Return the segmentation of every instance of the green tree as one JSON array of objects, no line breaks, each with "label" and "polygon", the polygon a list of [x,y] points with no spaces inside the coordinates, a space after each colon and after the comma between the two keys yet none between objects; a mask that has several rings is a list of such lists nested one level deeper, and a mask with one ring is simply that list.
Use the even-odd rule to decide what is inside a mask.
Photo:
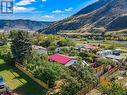
[{"label": "green tree", "polygon": [[87,51],[83,52],[80,52],[79,55],[82,59],[87,61],[91,63],[92,61],[93,63],[93,59],[96,57],[95,54],[87,52]]},{"label": "green tree", "polygon": [[33,72],[34,76],[41,80],[42,80],[50,86],[48,87],[53,87],[55,83],[55,81],[59,80],[65,78],[63,77],[67,75],[67,70],[69,69],[65,68],[66,67],[57,63],[53,63],[49,62],[45,63],[42,62],[43,66],[41,65],[35,65],[34,67],[34,71]]},{"label": "green tree", "polygon": [[46,40],[42,42],[39,44],[43,47],[48,48],[51,44],[52,43],[48,40]]},{"label": "green tree", "polygon": [[13,38],[12,43],[11,49],[12,51],[13,57],[15,61],[16,62],[23,63],[23,61],[29,58],[31,54],[32,46],[30,39],[28,35],[28,32],[20,30],[18,30],[17,33],[17,35]]},{"label": "green tree", "polygon": [[75,95],[78,91],[82,90],[80,88],[80,84],[76,81],[74,80],[76,79],[70,78],[71,79],[67,81],[67,83],[61,86],[61,91],[60,95]]},{"label": "green tree", "polygon": [[89,67],[85,66],[83,66],[78,64],[70,68],[71,69],[70,74],[71,72],[71,76],[66,76],[66,81],[67,79],[66,85],[65,83],[62,87],[62,90],[60,95],[74,95],[79,91],[83,89],[83,88],[88,86],[89,85],[93,85],[97,83],[97,78],[96,77],[92,72]]},{"label": "green tree", "polygon": [[76,65],[73,71],[73,72],[75,75],[76,76],[77,76],[79,81],[81,82],[83,86],[82,87],[85,85],[88,85],[97,83],[97,81],[96,77],[92,72],[92,71],[88,66]]},{"label": "green tree", "polygon": [[104,66],[113,65],[114,67],[115,63],[112,59],[103,58],[99,58],[98,60],[97,58],[97,63],[101,65],[106,65]]}]

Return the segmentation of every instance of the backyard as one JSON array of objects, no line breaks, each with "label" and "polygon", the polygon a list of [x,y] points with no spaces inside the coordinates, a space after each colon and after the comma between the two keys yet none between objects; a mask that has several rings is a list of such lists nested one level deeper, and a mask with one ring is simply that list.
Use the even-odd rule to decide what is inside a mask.
[{"label": "backyard", "polygon": [[46,91],[47,90],[44,90],[41,86],[37,84],[26,75],[22,72],[20,72],[17,68],[13,67],[7,65],[4,60],[0,59],[0,76],[3,76],[6,81],[7,85],[12,89],[15,94],[13,95],[45,95]]},{"label": "backyard", "polygon": [[127,88],[127,74],[125,72],[127,71],[123,71],[120,70],[116,71],[113,75],[109,76],[110,80],[111,78],[115,78],[115,82],[126,88]]}]

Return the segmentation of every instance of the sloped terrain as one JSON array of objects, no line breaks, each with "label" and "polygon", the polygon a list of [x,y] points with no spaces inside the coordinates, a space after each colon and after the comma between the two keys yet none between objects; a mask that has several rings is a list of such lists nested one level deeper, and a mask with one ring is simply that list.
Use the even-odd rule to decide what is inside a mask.
[{"label": "sloped terrain", "polygon": [[112,22],[107,26],[108,30],[114,31],[117,30],[126,29],[127,27],[127,16],[121,16],[119,17]]},{"label": "sloped terrain", "polygon": [[[115,24],[114,20],[115,21],[118,18],[122,16],[127,13],[127,0],[99,0],[99,1],[81,10],[81,11],[74,15],[68,18],[55,23],[54,23],[48,27],[44,29],[39,30],[37,31],[42,32],[48,34],[56,34],[58,32],[65,30],[74,30],[78,32],[80,31],[83,32],[87,31],[91,31],[91,29],[97,27],[95,28],[103,27],[111,30],[110,28],[106,28],[110,26],[108,25],[114,26],[110,23]],[[122,27],[120,28],[119,26],[119,29],[123,28],[127,28],[127,27],[123,27],[121,24]],[[121,21],[123,20],[118,20]],[[119,23],[121,23],[120,21]],[[89,11],[86,11],[87,10]]]},{"label": "sloped terrain", "polygon": [[37,21],[25,20],[20,19],[18,20],[0,20],[0,29],[16,29],[14,28],[18,29],[22,29],[33,30],[37,30],[45,27],[50,24],[52,23],[50,22]]}]

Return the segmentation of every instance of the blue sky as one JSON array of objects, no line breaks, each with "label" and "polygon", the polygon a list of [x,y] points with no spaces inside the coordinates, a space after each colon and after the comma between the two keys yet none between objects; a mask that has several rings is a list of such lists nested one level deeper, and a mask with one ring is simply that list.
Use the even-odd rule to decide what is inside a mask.
[{"label": "blue sky", "polygon": [[15,14],[0,14],[0,19],[29,19],[39,21],[57,21],[63,19],[72,15],[79,11],[79,10],[92,3],[98,0],[15,0],[14,13]]}]

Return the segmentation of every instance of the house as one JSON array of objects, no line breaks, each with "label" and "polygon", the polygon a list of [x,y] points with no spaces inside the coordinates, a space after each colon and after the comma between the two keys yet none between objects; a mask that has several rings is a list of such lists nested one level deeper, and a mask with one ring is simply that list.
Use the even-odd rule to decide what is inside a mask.
[{"label": "house", "polygon": [[97,56],[104,57],[106,57],[108,55],[112,55],[113,53],[113,51],[111,50],[105,50],[97,52]]},{"label": "house", "polygon": [[126,54],[121,54],[120,50],[103,50],[105,51],[101,51],[97,52],[97,55],[101,57],[104,57],[109,58],[116,62],[120,64],[121,62],[121,65],[123,61],[126,60],[127,56],[126,58]]},{"label": "house", "polygon": [[76,45],[75,48],[77,50],[94,50],[99,48],[100,47],[96,46],[85,44],[79,44],[81,45]]},{"label": "house", "polygon": [[87,49],[94,50],[100,48],[97,46],[89,45],[85,45],[84,48]]},{"label": "house", "polygon": [[41,54],[47,54],[47,49],[43,47],[35,45],[32,45],[32,48],[36,53]]},{"label": "house", "polygon": [[126,56],[124,55],[118,55],[120,56],[114,55],[108,55],[105,57],[112,59],[116,61],[119,61],[120,62],[125,60],[126,58]]},{"label": "house", "polygon": [[84,44],[79,44],[75,46],[76,51],[77,50],[81,50],[79,49],[84,48]]},{"label": "house", "polygon": [[57,47],[54,52],[56,53],[60,53],[61,51],[68,52],[69,51],[70,53],[70,48],[68,47]]},{"label": "house", "polygon": [[58,62],[58,63],[66,66],[70,66],[77,63],[77,60],[74,58],[60,54],[56,53],[58,54],[56,54],[49,56],[49,60],[54,62]]}]

